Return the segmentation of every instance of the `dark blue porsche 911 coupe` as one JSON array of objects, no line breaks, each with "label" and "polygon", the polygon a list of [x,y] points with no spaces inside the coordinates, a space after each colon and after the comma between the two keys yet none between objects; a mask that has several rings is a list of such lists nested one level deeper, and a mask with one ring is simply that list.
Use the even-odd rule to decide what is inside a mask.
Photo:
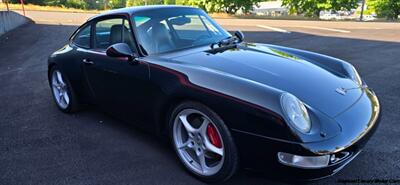
[{"label": "dark blue porsche 911 coupe", "polygon": [[358,155],[366,142],[377,128],[380,116],[380,105],[376,95],[366,84],[352,65],[342,60],[311,52],[274,45],[244,42],[244,34],[238,31],[232,35],[222,28],[203,11],[196,8],[180,6],[146,6],[113,10],[91,18],[74,32],[66,46],[52,54],[48,61],[48,76],[52,94],[58,108],[65,113],[75,112],[83,105],[93,105],[123,120],[158,134],[162,138],[168,138],[184,168],[198,179],[208,182],[219,182],[229,179],[239,167],[262,171],[271,170],[278,175],[303,179],[315,179],[335,174]]}]

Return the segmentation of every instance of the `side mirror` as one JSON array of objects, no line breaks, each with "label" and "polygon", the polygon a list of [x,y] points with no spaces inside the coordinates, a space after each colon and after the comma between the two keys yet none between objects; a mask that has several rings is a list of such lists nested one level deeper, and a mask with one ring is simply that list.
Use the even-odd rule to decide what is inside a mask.
[{"label": "side mirror", "polygon": [[239,42],[242,42],[244,39],[244,34],[239,30],[235,32],[234,35],[238,38]]},{"label": "side mirror", "polygon": [[125,43],[116,43],[118,44],[114,44],[107,48],[106,52],[107,56],[115,58],[123,57],[127,57],[129,61],[134,61],[135,57],[136,59],[137,57],[132,51],[130,47]]}]

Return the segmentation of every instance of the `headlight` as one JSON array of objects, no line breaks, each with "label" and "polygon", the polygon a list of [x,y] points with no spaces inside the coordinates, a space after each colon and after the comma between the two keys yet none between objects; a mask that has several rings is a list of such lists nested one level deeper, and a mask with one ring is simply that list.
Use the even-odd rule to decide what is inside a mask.
[{"label": "headlight", "polygon": [[283,111],[286,116],[286,117],[290,123],[291,124],[298,130],[304,133],[308,133],[309,132],[311,128],[311,124],[307,109],[306,108],[302,102],[293,95],[289,93],[283,93],[281,96],[281,106],[283,107]]}]

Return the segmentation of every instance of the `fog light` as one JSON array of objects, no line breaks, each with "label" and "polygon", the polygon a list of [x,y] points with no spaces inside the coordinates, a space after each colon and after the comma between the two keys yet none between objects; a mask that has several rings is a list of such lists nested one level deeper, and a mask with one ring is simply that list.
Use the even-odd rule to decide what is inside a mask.
[{"label": "fog light", "polygon": [[319,156],[303,156],[295,155],[287,153],[282,152],[278,152],[278,158],[280,163],[290,166],[302,168],[320,168],[328,166],[330,158],[330,156],[329,155]]}]

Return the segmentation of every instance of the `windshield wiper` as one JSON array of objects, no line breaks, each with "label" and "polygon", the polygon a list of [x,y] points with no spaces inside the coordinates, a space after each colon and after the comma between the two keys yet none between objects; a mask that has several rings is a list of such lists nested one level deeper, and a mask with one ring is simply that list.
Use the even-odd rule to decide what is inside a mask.
[{"label": "windshield wiper", "polygon": [[217,42],[211,44],[211,49],[215,49],[215,45],[218,45],[219,48],[225,46],[231,45],[232,44],[236,44],[237,38],[230,36],[228,37],[223,39]]},{"label": "windshield wiper", "polygon": [[[236,31],[234,35],[235,36],[230,36],[217,42],[210,44],[211,50],[207,51],[210,53],[215,53],[222,52],[229,49],[236,48],[237,48],[239,44],[243,42],[244,38],[244,34],[240,31]],[[218,47],[215,47],[215,45],[218,45]]]},{"label": "windshield wiper", "polygon": [[[230,49],[237,48],[239,43],[240,43],[238,39],[234,37],[229,37],[227,38],[222,40],[218,42],[211,44],[211,49],[206,52],[213,54],[214,54],[218,53],[223,52]],[[215,45],[218,45],[218,47],[215,47]]]}]

